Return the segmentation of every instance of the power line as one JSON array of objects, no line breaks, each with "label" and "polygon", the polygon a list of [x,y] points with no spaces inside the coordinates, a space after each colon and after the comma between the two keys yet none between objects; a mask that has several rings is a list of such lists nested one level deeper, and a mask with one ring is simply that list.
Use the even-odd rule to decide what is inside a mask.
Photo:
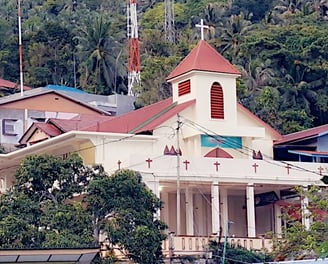
[{"label": "power line", "polygon": [[[267,163],[281,167],[285,167],[287,165],[299,170],[311,173],[318,175],[322,176],[320,177],[328,176],[328,175],[321,174],[318,172],[304,168],[305,167],[298,166],[294,164],[290,164],[289,162],[285,161],[277,161],[271,162],[273,161],[271,157],[267,156],[264,154],[263,156],[267,159],[263,159],[263,161],[267,162]],[[198,131],[202,132],[208,136],[211,137],[219,142],[219,137],[223,138],[223,136],[218,134],[217,133],[210,130],[195,122],[183,117],[187,126],[190,125],[189,127],[191,127],[198,130]],[[233,149],[245,155],[249,156],[249,153],[253,151],[254,150],[242,144],[241,145],[241,149]],[[231,141],[229,138],[224,138],[225,142],[228,146],[234,147],[239,146],[238,143],[236,146],[236,142]],[[282,165],[278,164],[281,163]]]}]

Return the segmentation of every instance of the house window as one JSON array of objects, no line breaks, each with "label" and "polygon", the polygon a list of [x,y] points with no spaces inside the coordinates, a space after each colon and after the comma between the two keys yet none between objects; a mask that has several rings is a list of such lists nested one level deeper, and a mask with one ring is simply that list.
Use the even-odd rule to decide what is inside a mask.
[{"label": "house window", "polygon": [[182,82],[178,84],[178,95],[181,96],[187,94],[189,94],[191,90],[190,85],[190,80],[189,80]]},{"label": "house window", "polygon": [[3,119],[2,122],[2,134],[4,135],[15,136],[17,135],[16,131],[16,127],[15,127],[17,120],[15,119]]},{"label": "house window", "polygon": [[221,85],[218,83],[213,83],[210,94],[211,104],[211,118],[216,119],[224,119],[224,104],[223,91]]}]

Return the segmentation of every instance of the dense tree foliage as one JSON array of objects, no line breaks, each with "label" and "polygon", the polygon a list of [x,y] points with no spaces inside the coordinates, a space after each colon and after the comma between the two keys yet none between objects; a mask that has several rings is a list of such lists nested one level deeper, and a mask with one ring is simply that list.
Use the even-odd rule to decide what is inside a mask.
[{"label": "dense tree foliage", "polygon": [[[139,0],[138,5],[140,47],[142,70],[142,83],[137,89],[138,98],[137,103],[138,107],[153,103],[171,95],[170,87],[164,79],[170,72],[200,39],[200,31],[194,26],[203,18],[209,27],[206,33],[206,40],[241,70],[242,76],[238,84],[238,97],[240,102],[261,118],[283,133],[287,133],[327,123],[328,99],[327,79],[328,59],[327,47],[328,43],[328,1],[304,0],[247,1],[243,0],[216,1],[210,0],[197,1],[193,0],[175,1],[175,43],[167,43],[164,30],[165,18],[163,1]],[[76,87],[93,93],[106,94],[127,92],[127,68],[126,1],[115,1],[93,0],[76,1],[22,0],[23,15],[22,26],[23,30],[24,66],[26,84],[35,87],[51,84],[58,84]],[[0,21],[0,77],[16,82],[19,82],[17,15],[17,7],[13,1],[1,0]]]},{"label": "dense tree foliage", "polygon": [[85,169],[80,158],[72,156],[65,160],[55,157],[46,155],[44,156],[29,156],[23,162],[16,175],[16,182],[10,190],[0,196],[0,213],[1,217],[0,226],[0,239],[2,248],[59,247],[66,247],[89,246],[94,244],[92,229],[92,220],[89,214],[86,213],[81,203],[69,203],[75,194],[80,194],[84,189],[87,182]]},{"label": "dense tree foliage", "polygon": [[109,243],[118,247],[128,258],[133,260],[137,263],[157,263],[162,257],[161,241],[165,240],[165,236],[162,232],[166,227],[161,221],[154,219],[154,214],[160,209],[161,205],[160,201],[150,190],[145,187],[140,175],[134,172],[126,170],[120,170],[110,177],[103,177],[95,179],[89,186],[87,200],[89,209],[93,215],[95,226],[95,233],[98,234],[100,230],[107,233],[107,238]]},{"label": "dense tree foliage", "polygon": [[[308,213],[305,213],[305,217],[310,218],[312,223],[309,229],[307,229],[300,219],[302,213],[301,208],[298,209],[293,206],[285,208],[285,214],[283,214],[283,220],[285,223],[285,227],[283,231],[283,239],[273,238],[273,251],[272,253],[277,260],[290,259],[316,258],[321,257],[328,257],[328,224],[327,220],[328,212],[328,190],[324,188],[319,189],[318,187],[311,187],[307,192],[302,188],[296,188],[301,198],[302,197],[307,196],[309,200],[308,207]],[[288,214],[288,211],[293,207],[294,214]]]},{"label": "dense tree foliage", "polygon": [[[212,240],[209,244],[209,249],[212,253],[212,260],[214,261],[209,263],[222,263],[223,253],[224,255],[224,263],[230,264],[247,263],[262,263],[269,262],[273,260],[271,256],[262,252],[250,251],[244,248],[227,244],[222,243],[218,243],[217,241]],[[223,248],[226,247],[226,249]]]},{"label": "dense tree foliage", "polygon": [[[0,248],[36,248],[83,247],[99,245],[103,243],[109,247],[114,246],[119,248],[126,257],[139,263],[158,263],[162,258],[161,244],[165,237],[163,231],[166,227],[162,222],[154,218],[155,213],[160,209],[161,204],[159,199],[142,183],[140,175],[132,171],[125,170],[120,171],[109,177],[100,166],[88,167],[84,166],[80,157],[73,155],[64,160],[58,157],[46,155],[39,156],[29,156],[24,159],[16,175],[16,182],[10,190],[0,196]],[[107,234],[105,241],[100,241],[100,233]]]}]

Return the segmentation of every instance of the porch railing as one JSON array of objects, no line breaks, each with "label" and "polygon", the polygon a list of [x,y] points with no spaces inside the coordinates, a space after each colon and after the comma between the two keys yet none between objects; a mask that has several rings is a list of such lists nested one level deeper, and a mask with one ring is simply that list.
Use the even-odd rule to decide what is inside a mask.
[{"label": "porch railing", "polygon": [[[197,255],[204,255],[208,250],[208,244],[210,240],[215,240],[215,237],[206,237],[184,236],[175,236],[173,237],[168,237],[163,243],[163,251],[164,255],[169,256],[173,254],[176,255],[190,255],[188,254]],[[245,248],[249,250],[262,250],[271,251],[271,239],[261,238],[242,238],[232,237],[227,239],[227,241],[230,245],[239,246]],[[223,237],[221,240],[222,244],[224,242]]]}]

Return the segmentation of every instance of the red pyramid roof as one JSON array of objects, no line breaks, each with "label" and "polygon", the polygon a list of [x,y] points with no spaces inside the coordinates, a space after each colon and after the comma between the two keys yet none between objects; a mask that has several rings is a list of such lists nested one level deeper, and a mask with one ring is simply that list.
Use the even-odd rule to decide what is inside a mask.
[{"label": "red pyramid roof", "polygon": [[240,75],[240,73],[235,67],[204,40],[201,40],[197,46],[192,50],[170,74],[167,78],[168,80],[176,77],[193,70],[205,71],[223,73],[233,74]]}]

